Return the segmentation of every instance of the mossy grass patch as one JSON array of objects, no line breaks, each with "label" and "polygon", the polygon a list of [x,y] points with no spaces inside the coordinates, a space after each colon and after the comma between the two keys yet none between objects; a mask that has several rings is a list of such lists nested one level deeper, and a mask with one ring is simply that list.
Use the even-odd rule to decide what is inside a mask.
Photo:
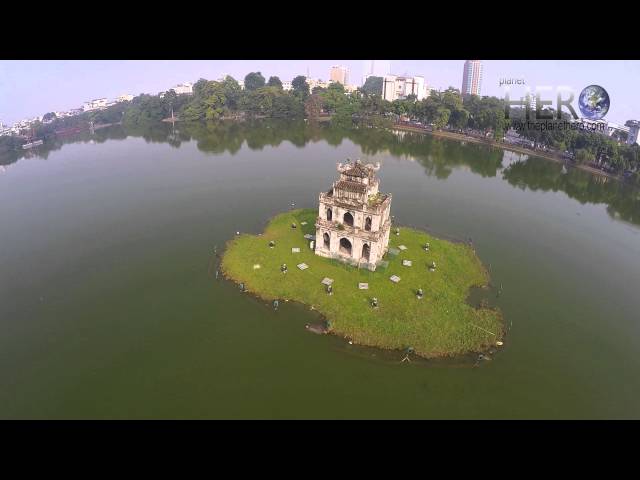
[{"label": "mossy grass patch", "polygon": [[[222,269],[226,276],[237,282],[243,282],[247,290],[267,300],[286,299],[307,304],[323,314],[329,322],[333,333],[347,337],[356,343],[390,349],[413,348],[416,354],[429,358],[485,351],[503,339],[503,322],[500,310],[488,308],[475,308],[466,301],[470,288],[489,284],[489,275],[472,248],[465,243],[453,243],[414,229],[400,227],[401,234],[390,236],[390,247],[399,253],[385,257],[386,267],[372,272],[318,256],[310,249],[303,249],[298,253],[292,253],[292,248],[298,247],[307,235],[315,235],[316,210],[293,210],[278,215],[271,220],[262,236],[245,234],[236,236],[229,241],[222,260]],[[308,265],[306,270],[290,269],[286,276],[281,274],[280,267],[284,263]],[[332,295],[327,295],[323,278],[332,278]],[[393,274],[402,278],[397,284],[388,280]],[[425,294],[419,301],[415,293],[420,287]],[[378,308],[370,307],[373,296],[378,299]],[[437,270],[430,272],[428,268],[432,261],[437,264]],[[403,267],[403,260],[411,260],[412,268]],[[359,289],[361,283],[368,283],[368,289]],[[275,240],[275,247],[270,249],[267,243]],[[426,242],[431,246],[428,252],[423,249]],[[406,246],[406,250],[397,249],[399,245]],[[290,226],[294,223],[300,226],[295,229]],[[260,263],[261,269],[252,268]]]}]

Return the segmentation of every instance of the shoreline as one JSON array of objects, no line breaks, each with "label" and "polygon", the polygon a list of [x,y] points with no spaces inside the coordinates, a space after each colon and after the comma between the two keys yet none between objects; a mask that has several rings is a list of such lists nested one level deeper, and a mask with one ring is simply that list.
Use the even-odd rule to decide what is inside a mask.
[{"label": "shoreline", "polygon": [[[482,360],[493,360],[494,356],[506,345],[505,341],[508,330],[501,311],[493,307],[482,307],[499,312],[502,323],[500,341],[504,342],[499,346],[496,344],[483,350],[449,354],[440,354],[432,356],[426,356],[413,351],[375,345],[371,345],[358,342],[347,335],[326,326],[329,321],[325,314],[313,306],[299,300],[282,298],[267,298],[261,293],[245,288],[244,292],[267,308],[273,308],[272,302],[276,300],[286,303],[292,303],[307,307],[310,312],[314,312],[318,315],[320,323],[306,324],[305,328],[312,333],[322,335],[329,335],[343,340],[350,345],[372,350],[395,356],[394,360],[402,362],[405,357],[410,360],[417,360],[425,365],[429,362],[459,362],[461,366],[472,367],[478,367]],[[238,288],[241,282],[234,278],[222,269],[223,250],[222,255],[218,254],[221,275],[223,281],[229,282]],[[472,287],[485,290],[491,288],[491,282],[487,285]],[[466,301],[473,308],[478,308],[469,303],[470,291]],[[310,327],[321,328],[321,332],[314,331]]]},{"label": "shoreline", "polygon": [[[245,234],[231,238],[226,242],[222,252],[218,253],[218,266],[223,279],[237,285],[244,284],[244,293],[248,293],[269,308],[269,304],[275,300],[300,304],[319,315],[323,325],[331,325],[324,329],[323,334],[330,334],[356,345],[407,356],[407,347],[398,346],[398,338],[375,337],[375,333],[352,323],[345,317],[339,319],[332,310],[325,311],[322,302],[318,303],[319,298],[304,298],[307,294],[299,295],[292,291],[290,295],[275,291],[269,291],[260,288],[259,283],[252,275],[249,270],[242,273],[242,267],[237,265],[234,258],[229,259],[229,253],[235,249],[232,255],[237,255],[237,239],[244,237],[252,237],[259,238],[263,241],[270,237],[269,227],[273,221],[284,214],[278,214],[267,221],[267,227],[260,235]],[[472,325],[491,334],[490,340],[475,340],[465,347],[466,341],[447,350],[442,346],[430,350],[410,347],[414,356],[424,360],[449,359],[461,359],[478,354],[480,359],[490,359],[499,349],[508,331],[502,311],[496,306],[473,305],[470,300],[473,291],[477,289],[486,290],[492,288],[492,282],[487,268],[481,261],[472,247],[471,253],[481,269],[485,278],[480,284],[470,285],[465,293],[464,304],[475,312],[484,312],[480,315],[492,315],[495,319],[491,329],[496,333],[490,332],[479,326],[477,313],[473,313]],[[435,236],[426,232],[405,226],[403,229],[425,234],[440,242],[454,244],[449,240]],[[387,314],[393,317],[408,315],[404,311],[390,305]],[[378,280],[384,281],[390,272],[386,270]],[[359,271],[350,272],[346,276],[359,275]],[[304,290],[309,293],[314,289],[310,286]],[[450,326],[442,331],[451,333]],[[422,325],[425,330],[434,326]],[[445,305],[441,308],[450,308],[454,305]],[[332,265],[325,264],[329,269],[336,267]],[[331,273],[325,271],[322,275]],[[319,257],[320,261],[327,260]],[[278,239],[278,243],[285,240]],[[252,259],[248,264],[254,263]],[[477,342],[475,347],[472,343]],[[454,327],[454,331],[459,327]]]},{"label": "shoreline", "polygon": [[627,184],[622,176],[606,172],[587,165],[577,164],[572,163],[549,153],[540,151],[532,150],[522,147],[492,140],[487,140],[458,133],[442,131],[431,131],[417,127],[399,124],[395,124],[392,129],[407,131],[415,133],[427,134],[432,136],[446,138],[459,141],[464,141],[499,148],[521,154],[538,157],[593,174],[613,179]]}]

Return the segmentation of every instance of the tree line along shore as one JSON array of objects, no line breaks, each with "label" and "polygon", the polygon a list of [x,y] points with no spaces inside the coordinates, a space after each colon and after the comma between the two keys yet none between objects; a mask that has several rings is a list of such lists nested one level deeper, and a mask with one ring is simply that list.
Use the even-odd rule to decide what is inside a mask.
[{"label": "tree line along shore", "polygon": [[620,181],[627,181],[629,176],[612,173],[611,170],[606,170],[584,163],[580,163],[568,158],[559,151],[530,149],[525,147],[508,143],[490,138],[486,138],[466,133],[460,133],[455,131],[439,130],[435,130],[420,126],[413,125],[409,122],[397,122],[393,128],[401,130],[425,134],[429,134],[434,136],[452,139],[459,141],[465,141],[487,145],[500,148],[522,154],[527,155],[532,155],[556,162],[567,164],[573,167],[593,174],[605,176]]},{"label": "tree line along shore", "polygon": [[[194,84],[192,95],[178,94],[172,90],[157,95],[141,94],[128,101],[121,102],[101,110],[85,112],[72,117],[58,118],[51,112],[45,115],[47,123],[37,122],[19,136],[0,136],[0,155],[21,149],[25,143],[35,140],[47,140],[72,129],[89,129],[90,125],[96,126],[117,123],[133,126],[157,122],[170,118],[182,121],[209,121],[225,119],[266,118],[307,119],[311,121],[329,121],[340,126],[362,125],[385,127],[408,123],[419,124],[440,135],[456,138],[455,132],[473,132],[477,138],[483,138],[492,144],[518,151],[520,147],[504,143],[505,136],[515,121],[519,123],[518,135],[533,142],[533,150],[525,152],[556,160],[563,157],[578,165],[582,165],[640,185],[640,146],[623,144],[624,138],[612,137],[589,131],[555,128],[541,130],[527,127],[528,122],[522,122],[525,110],[511,107],[510,118],[505,118],[504,100],[496,97],[463,96],[453,86],[442,92],[432,91],[429,96],[419,101],[413,96],[391,102],[382,98],[380,77],[369,77],[366,83],[356,91],[348,93],[340,83],[332,83],[327,88],[315,87],[311,91],[304,75],[293,79],[290,90],[284,90],[279,78],[273,75],[267,79],[259,72],[252,72],[244,77],[244,88],[231,76],[217,81],[201,79]],[[569,121],[569,114],[562,113],[561,118],[550,122]],[[553,109],[546,108],[545,113],[555,113]]]}]

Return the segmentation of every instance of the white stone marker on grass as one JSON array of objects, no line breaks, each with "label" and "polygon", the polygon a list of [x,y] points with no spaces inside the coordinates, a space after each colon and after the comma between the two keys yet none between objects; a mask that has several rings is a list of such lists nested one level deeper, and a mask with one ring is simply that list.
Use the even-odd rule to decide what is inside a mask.
[{"label": "white stone marker on grass", "polygon": [[261,267],[261,265],[259,264],[254,264],[253,267],[254,271],[256,269],[260,269]]},{"label": "white stone marker on grass", "polygon": [[294,247],[291,249],[292,253],[300,253],[300,248],[298,247]]},{"label": "white stone marker on grass", "polygon": [[322,282],[321,283],[328,286],[332,284],[334,280],[330,278],[326,277],[322,280]]},{"label": "white stone marker on grass", "polygon": [[304,270],[308,268],[309,268],[307,264],[305,263],[300,263],[302,264],[298,264],[297,266],[300,270]]},{"label": "white stone marker on grass", "polygon": [[369,288],[369,287],[368,283],[359,283],[358,286],[359,289],[362,290],[368,290]]},{"label": "white stone marker on grass", "polygon": [[307,222],[301,222],[301,224],[302,226],[307,225]]},{"label": "white stone marker on grass", "polygon": [[399,245],[398,248],[399,249],[403,251],[407,249],[408,248],[404,245]]},{"label": "white stone marker on grass", "polygon": [[412,265],[412,261],[410,260],[403,260],[402,265],[404,266],[411,267]]},{"label": "white stone marker on grass", "polygon": [[390,280],[395,283],[397,283],[402,279],[399,276],[395,275],[394,275],[390,277]]}]

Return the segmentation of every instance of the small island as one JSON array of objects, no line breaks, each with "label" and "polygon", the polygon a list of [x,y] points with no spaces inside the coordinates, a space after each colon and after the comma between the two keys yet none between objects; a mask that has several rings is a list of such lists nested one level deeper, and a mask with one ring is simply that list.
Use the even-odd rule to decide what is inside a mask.
[{"label": "small island", "polygon": [[501,311],[490,308],[475,308],[467,302],[471,288],[488,286],[489,275],[472,248],[464,243],[453,243],[410,228],[391,228],[389,214],[390,196],[378,192],[378,181],[373,174],[379,167],[357,163],[337,166],[342,178],[328,192],[320,194],[320,209],[292,210],[274,217],[261,235],[239,235],[230,240],[222,259],[221,268],[225,276],[242,285],[244,290],[268,301],[282,300],[302,302],[325,316],[328,333],[344,336],[354,343],[387,349],[409,350],[426,359],[486,351],[502,341],[504,333]]}]

